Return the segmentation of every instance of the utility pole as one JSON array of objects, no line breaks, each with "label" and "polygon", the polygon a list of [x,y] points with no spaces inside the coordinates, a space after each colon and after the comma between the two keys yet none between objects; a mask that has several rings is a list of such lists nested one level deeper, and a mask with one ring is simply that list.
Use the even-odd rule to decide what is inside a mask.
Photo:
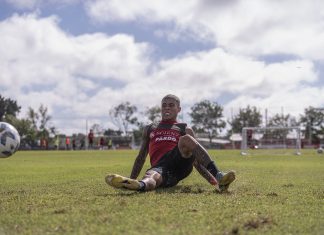
[{"label": "utility pole", "polygon": [[88,147],[88,137],[87,139],[88,131],[88,119],[86,119],[86,126],[85,141],[85,148],[87,151]]},{"label": "utility pole", "polygon": [[266,107],[265,112],[265,127],[267,127],[268,123],[268,110]]}]

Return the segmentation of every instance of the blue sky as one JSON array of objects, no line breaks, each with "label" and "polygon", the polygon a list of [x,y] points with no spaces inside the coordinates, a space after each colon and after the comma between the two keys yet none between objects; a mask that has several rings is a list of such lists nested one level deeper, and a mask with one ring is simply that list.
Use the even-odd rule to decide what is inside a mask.
[{"label": "blue sky", "polygon": [[98,124],[105,128],[115,128],[108,114],[110,109],[122,102],[129,101],[142,111],[159,103],[161,98],[168,93],[177,94],[182,100],[184,121],[190,121],[187,114],[194,103],[206,99],[218,102],[224,107],[224,116],[228,118],[248,105],[257,106],[263,113],[266,108],[270,116],[284,111],[298,117],[307,106],[324,107],[324,10],[324,2],[319,0],[302,1],[224,0],[213,1],[207,0],[152,1],[146,0],[131,1],[121,0],[5,0],[0,2],[0,93],[4,96],[17,100],[22,107],[21,115],[25,116],[28,106],[36,109],[42,104],[48,107],[53,123],[61,133],[85,132],[85,119],[89,125]]}]

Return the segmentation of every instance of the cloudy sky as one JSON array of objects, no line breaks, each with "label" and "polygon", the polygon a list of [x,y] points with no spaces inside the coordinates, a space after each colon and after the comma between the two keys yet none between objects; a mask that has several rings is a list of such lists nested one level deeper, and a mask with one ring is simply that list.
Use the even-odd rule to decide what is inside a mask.
[{"label": "cloudy sky", "polygon": [[188,112],[193,104],[205,99],[217,102],[223,106],[225,116],[229,118],[247,105],[257,106],[263,113],[266,108],[270,116],[276,113],[290,113],[297,116],[308,106],[324,107],[324,1],[320,0],[165,0],[139,0],[133,1],[115,0],[0,0],[0,95],[16,100],[22,107],[20,116],[26,116],[28,106],[36,109],[42,104],[48,107],[53,123],[61,133],[85,132],[86,119],[89,126],[97,122],[105,128],[113,127],[108,114],[111,108],[123,102],[128,101],[137,106],[140,111],[158,104],[163,96],[168,93],[177,94],[182,100],[184,122],[189,122]]}]

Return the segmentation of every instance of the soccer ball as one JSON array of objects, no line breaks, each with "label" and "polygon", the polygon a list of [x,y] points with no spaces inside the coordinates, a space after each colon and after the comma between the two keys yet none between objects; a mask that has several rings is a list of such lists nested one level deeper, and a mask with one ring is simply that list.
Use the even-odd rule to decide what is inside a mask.
[{"label": "soccer ball", "polygon": [[15,153],[18,149],[20,145],[20,136],[17,130],[11,124],[4,122],[0,122],[0,158],[6,158],[10,156]]},{"label": "soccer ball", "polygon": [[323,148],[321,147],[320,146],[317,150],[318,155],[319,154],[323,154]]}]

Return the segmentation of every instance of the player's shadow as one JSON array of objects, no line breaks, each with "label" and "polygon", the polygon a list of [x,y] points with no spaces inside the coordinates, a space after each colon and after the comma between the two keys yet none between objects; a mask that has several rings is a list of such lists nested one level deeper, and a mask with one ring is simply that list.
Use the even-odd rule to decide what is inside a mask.
[{"label": "player's shadow", "polygon": [[102,193],[96,194],[96,196],[105,197],[132,197],[137,195],[141,192],[135,191],[130,191],[126,189],[118,189],[118,192],[110,193]]},{"label": "player's shadow", "polygon": [[208,192],[210,190],[207,190],[203,187],[199,185],[178,185],[168,188],[159,188],[155,190],[156,193],[163,194],[200,194]]},{"label": "player's shadow", "polygon": [[110,193],[112,192],[101,194],[101,193],[96,195],[96,196],[109,197],[130,197],[137,196],[140,194],[152,193],[153,192],[159,194],[231,194],[231,192],[221,193],[217,190],[216,189],[212,190],[209,187],[208,189],[202,185],[177,185],[169,188],[158,188],[153,191],[143,192],[136,191],[132,191],[125,189],[119,189],[115,192]]},{"label": "player's shadow", "polygon": [[95,196],[108,197],[131,197],[135,196],[139,194],[143,194],[150,193],[154,192],[160,194],[199,194],[208,192],[211,190],[207,190],[202,187],[198,185],[178,185],[168,188],[158,188],[153,191],[146,192],[132,191],[125,189],[119,189],[116,192],[100,193]]},{"label": "player's shadow", "polygon": [[178,185],[173,187],[167,188],[159,188],[155,190],[156,193],[165,194],[215,194],[230,195],[233,193],[229,191],[225,192],[221,192],[217,189],[216,188],[212,189],[211,190],[209,186],[208,188],[203,185],[201,185],[197,184],[199,185]]}]

